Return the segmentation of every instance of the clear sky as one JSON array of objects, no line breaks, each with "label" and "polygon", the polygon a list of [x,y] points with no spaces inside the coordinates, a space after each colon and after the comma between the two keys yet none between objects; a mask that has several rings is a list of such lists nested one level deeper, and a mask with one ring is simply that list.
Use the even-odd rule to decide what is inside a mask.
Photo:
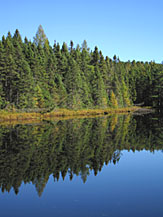
[{"label": "clear sky", "polygon": [[49,40],[51,45],[53,45],[55,40],[62,44],[64,40],[69,45],[71,39],[75,45],[80,44],[80,46],[85,38],[92,51],[97,44],[99,50],[102,50],[103,54],[112,58],[115,53],[123,61],[134,60],[149,61],[154,60],[159,63],[163,61],[163,0],[25,0],[0,0],[0,38],[4,35],[6,36],[9,30],[13,35],[15,31],[18,28],[23,39],[25,36],[32,41],[39,25],[41,24]]}]

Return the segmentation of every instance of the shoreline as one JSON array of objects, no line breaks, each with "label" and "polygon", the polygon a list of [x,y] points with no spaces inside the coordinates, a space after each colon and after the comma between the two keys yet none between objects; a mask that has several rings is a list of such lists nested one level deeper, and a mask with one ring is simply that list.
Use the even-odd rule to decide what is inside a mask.
[{"label": "shoreline", "polygon": [[141,108],[140,107],[134,106],[133,107],[119,108],[115,108],[97,109],[89,109],[77,110],[59,109],[53,111],[49,113],[43,113],[45,114],[30,112],[32,113],[20,112],[9,112],[2,110],[0,112],[0,122],[5,121],[10,121],[10,122],[14,121],[33,120],[45,120],[51,118],[55,118],[56,116],[57,120],[59,117],[72,117],[85,116],[83,117],[92,116],[101,116],[112,114],[131,113],[135,112],[139,110],[140,112]]}]

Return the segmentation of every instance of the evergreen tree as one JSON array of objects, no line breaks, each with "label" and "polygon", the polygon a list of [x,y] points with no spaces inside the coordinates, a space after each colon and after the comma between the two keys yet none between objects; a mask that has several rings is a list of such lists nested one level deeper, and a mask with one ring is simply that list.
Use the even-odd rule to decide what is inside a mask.
[{"label": "evergreen tree", "polygon": [[3,87],[1,83],[0,84],[0,109],[3,108],[4,98]]},{"label": "evergreen tree", "polygon": [[36,46],[40,45],[40,46],[44,47],[44,46],[47,42],[48,40],[44,31],[42,25],[39,25],[38,29],[34,38],[34,42]]},{"label": "evergreen tree", "polygon": [[2,42],[0,40],[0,108],[3,108],[3,105],[5,108],[6,101],[4,97],[4,94],[3,89],[5,85],[6,80],[4,79],[6,78],[5,73],[5,50]]},{"label": "evergreen tree", "polygon": [[68,95],[67,100],[67,104],[68,108],[74,109],[81,108],[83,107],[83,103],[81,98],[82,86],[82,80],[79,67],[73,59],[74,58],[70,57],[68,63],[69,67],[65,77],[65,84]]},{"label": "evergreen tree", "polygon": [[92,93],[92,97],[94,105],[95,106],[100,108],[101,106],[103,108],[107,107],[108,99],[108,98],[105,88],[103,80],[98,66],[95,66],[94,72],[92,76],[91,82],[92,88],[91,86]]},{"label": "evergreen tree", "polygon": [[94,66],[98,66],[99,65],[100,57],[97,46],[96,45],[93,53],[92,52],[92,57],[91,64]]},{"label": "evergreen tree", "polygon": [[152,98],[153,102],[153,106],[157,108],[163,108],[163,71],[159,71],[155,74],[153,84],[154,87],[153,88],[153,93]]}]

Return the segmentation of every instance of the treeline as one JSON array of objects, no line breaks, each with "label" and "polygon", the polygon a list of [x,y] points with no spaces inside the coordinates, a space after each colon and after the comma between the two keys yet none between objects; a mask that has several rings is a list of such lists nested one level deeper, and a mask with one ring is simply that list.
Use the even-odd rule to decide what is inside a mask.
[{"label": "treeline", "polygon": [[51,109],[56,108],[67,108],[71,109],[94,108],[119,107],[124,107],[140,103],[156,107],[163,107],[163,65],[152,62],[122,62],[115,56],[111,60],[108,56],[104,57],[102,53],[96,46],[92,52],[88,47],[86,41],[82,42],[82,46],[77,45],[75,49],[72,40],[69,47],[64,42],[62,46],[55,42],[52,48],[48,40],[41,25],[40,25],[32,43],[25,37],[24,42],[18,30],[16,30],[13,37],[9,31],[7,37],[3,36],[0,42],[0,109],[10,108],[11,107],[19,109],[28,108],[47,108]]},{"label": "treeline", "polygon": [[1,126],[0,131],[0,187],[2,192],[9,191],[14,188],[15,193],[19,193],[19,188],[23,182],[28,183],[32,182],[40,196],[51,174],[53,175],[54,181],[58,181],[60,178],[64,179],[67,175],[71,181],[74,176],[80,176],[85,183],[89,175],[92,172],[96,175],[102,170],[103,166],[112,163],[116,164],[121,159],[121,150],[126,150],[139,151],[144,149],[152,152],[155,150],[163,150],[163,138],[162,134],[163,126],[163,118],[153,118],[153,113],[151,117],[133,116],[128,115],[124,116],[120,116],[115,115],[105,118],[74,119],[63,121],[47,121],[31,125]]}]

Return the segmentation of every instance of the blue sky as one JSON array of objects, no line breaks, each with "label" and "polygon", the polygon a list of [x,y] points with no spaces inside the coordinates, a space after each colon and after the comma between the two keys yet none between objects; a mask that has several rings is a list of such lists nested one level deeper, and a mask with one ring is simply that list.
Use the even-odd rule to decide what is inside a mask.
[{"label": "blue sky", "polygon": [[154,60],[159,63],[163,61],[163,0],[80,0],[25,0],[0,0],[0,5],[1,9],[0,16],[0,38],[3,34],[6,36],[9,30],[13,35],[17,28],[24,39],[25,36],[32,41],[39,25],[41,24],[52,46],[55,40],[62,44],[64,40],[69,45],[70,40],[73,40],[75,45],[80,44],[80,46],[85,38],[92,51],[97,44],[99,50],[102,50],[103,54],[111,57],[115,54],[123,61],[133,60],[148,61]]}]

